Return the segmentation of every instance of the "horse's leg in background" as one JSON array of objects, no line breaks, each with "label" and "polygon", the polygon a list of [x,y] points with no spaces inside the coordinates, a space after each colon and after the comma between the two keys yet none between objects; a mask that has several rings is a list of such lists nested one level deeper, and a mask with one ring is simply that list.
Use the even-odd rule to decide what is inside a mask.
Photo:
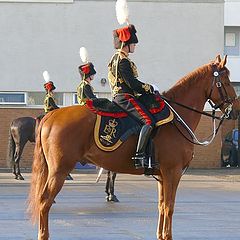
[{"label": "horse's leg in background", "polygon": [[25,140],[20,139],[20,140],[15,142],[16,146],[15,148],[14,159],[14,165],[16,168],[16,179],[19,180],[24,180],[23,176],[21,174],[20,168],[20,164],[19,164],[23,150],[24,147],[27,141]]},{"label": "horse's leg in background", "polygon": [[16,177],[15,179],[20,180],[24,180],[23,176],[21,174],[20,170],[20,166],[19,161],[15,163],[14,162],[15,169],[16,173],[15,171]]},{"label": "horse's leg in background", "polygon": [[172,240],[172,218],[174,210],[175,200],[177,188],[182,174],[182,169],[175,168],[175,169],[168,170],[164,171],[163,176],[163,187],[164,205],[163,203],[164,213],[163,228],[162,235],[162,239],[167,240]]},{"label": "horse's leg in background", "polygon": [[[163,240],[162,234],[163,230],[164,213],[164,202],[163,183],[161,179],[160,181],[159,179],[158,186],[158,197],[159,195],[158,204],[159,216],[158,220],[157,235],[157,239],[159,240]],[[158,178],[160,179],[160,177]]]},{"label": "horse's leg in background", "polygon": [[9,167],[11,167],[12,171],[13,175],[14,174],[16,180],[18,177],[16,171],[16,166],[17,168],[14,157],[15,153],[16,145],[15,141],[16,143],[14,132],[12,129],[12,123],[10,126],[9,133],[8,150],[8,154],[7,159]]},{"label": "horse's leg in background", "polygon": [[73,180],[73,177],[69,174],[71,173],[69,173],[66,178],[66,180]]},{"label": "horse's leg in background", "polygon": [[12,164],[12,172],[15,176],[15,179],[17,179],[16,166],[17,168],[16,164],[17,165],[14,161]]},{"label": "horse's leg in background", "polygon": [[112,171],[108,171],[107,174],[107,178],[105,188],[105,193],[107,194],[106,199],[106,201],[109,201],[109,197],[110,191],[109,193],[110,179],[110,172]]},{"label": "horse's leg in background", "polygon": [[108,193],[109,191],[108,201],[115,202],[119,202],[119,201],[115,194],[114,193],[114,188],[116,176],[116,173],[111,171],[110,172],[109,176],[110,178],[109,185],[109,189]]}]

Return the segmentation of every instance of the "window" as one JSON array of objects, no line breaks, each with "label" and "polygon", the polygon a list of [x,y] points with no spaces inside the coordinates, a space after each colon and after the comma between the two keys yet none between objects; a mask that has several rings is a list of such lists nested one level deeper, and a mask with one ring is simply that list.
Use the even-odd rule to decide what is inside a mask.
[{"label": "window", "polygon": [[11,2],[24,3],[28,2],[35,3],[33,2],[40,3],[73,3],[73,0],[0,0],[0,2]]},{"label": "window", "polygon": [[[77,93],[73,93],[73,104],[75,105],[79,104],[77,100]],[[98,95],[102,95],[99,93],[93,93],[96,95],[97,99],[99,97],[103,97]]]},{"label": "window", "polygon": [[22,93],[6,92],[0,92],[0,104],[26,104],[26,93]]},{"label": "window", "polygon": [[225,27],[224,42],[224,54],[232,56],[239,56],[240,54],[240,44],[239,40],[240,32],[240,27]]},{"label": "window", "polygon": [[77,93],[74,93],[73,96],[73,103],[74,105],[78,104],[77,97]]},{"label": "window", "polygon": [[236,33],[226,33],[225,36],[225,46],[228,47],[235,47],[236,45]]},{"label": "window", "polygon": [[[27,100],[27,104],[31,106],[31,105],[34,106],[32,105],[38,106],[42,106],[44,105],[44,101],[46,93],[44,92],[28,92]],[[63,93],[54,92],[54,97],[56,104],[62,106],[63,104]]]}]

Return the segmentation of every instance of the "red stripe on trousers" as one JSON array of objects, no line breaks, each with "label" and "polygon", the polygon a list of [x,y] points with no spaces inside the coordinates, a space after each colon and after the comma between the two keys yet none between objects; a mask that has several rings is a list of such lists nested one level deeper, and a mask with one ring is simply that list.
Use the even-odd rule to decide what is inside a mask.
[{"label": "red stripe on trousers", "polygon": [[135,100],[135,99],[126,94],[125,93],[125,98],[130,102],[141,116],[145,119],[146,123],[146,125],[151,125],[152,121],[149,117],[142,109]]}]

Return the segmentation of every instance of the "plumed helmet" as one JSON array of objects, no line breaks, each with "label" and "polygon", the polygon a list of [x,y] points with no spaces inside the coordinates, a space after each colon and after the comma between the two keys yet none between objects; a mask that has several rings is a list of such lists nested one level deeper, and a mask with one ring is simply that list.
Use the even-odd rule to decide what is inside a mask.
[{"label": "plumed helmet", "polygon": [[45,90],[48,91],[52,91],[56,89],[56,87],[55,87],[53,82],[51,81],[50,81],[44,84],[44,86]]},{"label": "plumed helmet", "polygon": [[92,75],[96,74],[96,72],[94,68],[94,65],[90,62],[87,63],[79,66],[79,72],[81,76],[81,77],[83,80],[91,76]]},{"label": "plumed helmet", "polygon": [[126,0],[117,0],[116,3],[116,15],[118,23],[121,25],[125,23],[128,25],[125,27],[120,28],[113,31],[113,37],[114,47],[117,49],[119,49],[123,47],[132,43],[138,43],[138,39],[136,33],[137,32],[134,25],[130,24],[129,23],[129,11],[128,7],[127,2]]},{"label": "plumed helmet", "polygon": [[44,87],[46,91],[53,91],[53,90],[57,88],[55,87],[53,82],[51,81],[50,80],[50,76],[48,72],[49,71],[44,71],[43,73],[43,77],[45,81]]},{"label": "plumed helmet", "polygon": [[91,76],[92,75],[96,74],[96,72],[94,68],[94,65],[90,62],[88,60],[89,58],[87,50],[85,47],[81,47],[79,51],[80,57],[82,61],[84,64],[79,66],[79,72],[81,76],[82,80],[83,80]]},{"label": "plumed helmet", "polygon": [[136,33],[137,32],[135,26],[131,24],[130,25],[122,28],[117,29],[113,31],[113,36],[114,46],[117,50],[118,49],[122,47],[123,47],[132,43],[138,43],[138,39]]}]

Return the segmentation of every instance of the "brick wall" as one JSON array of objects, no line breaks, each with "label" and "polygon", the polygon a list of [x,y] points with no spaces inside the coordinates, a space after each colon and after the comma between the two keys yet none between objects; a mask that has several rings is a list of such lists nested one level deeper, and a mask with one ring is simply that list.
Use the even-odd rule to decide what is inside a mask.
[{"label": "brick wall", "polygon": [[[206,147],[200,146],[195,146],[195,153],[194,158],[191,163],[190,167],[195,168],[211,168],[220,167],[220,160],[221,142],[223,137],[236,125],[236,121],[226,121],[213,142],[213,143]],[[0,168],[7,167],[6,156],[7,156],[8,138],[9,127],[11,122],[16,118],[21,117],[28,116],[35,117],[43,113],[43,109],[36,109],[4,108],[0,108],[0,156]],[[203,116],[197,129],[196,134],[199,140],[201,140],[208,136],[212,133],[212,129],[211,119]],[[32,163],[33,152],[34,144],[28,142],[25,146],[21,161],[20,163],[21,167],[30,167]]]}]

